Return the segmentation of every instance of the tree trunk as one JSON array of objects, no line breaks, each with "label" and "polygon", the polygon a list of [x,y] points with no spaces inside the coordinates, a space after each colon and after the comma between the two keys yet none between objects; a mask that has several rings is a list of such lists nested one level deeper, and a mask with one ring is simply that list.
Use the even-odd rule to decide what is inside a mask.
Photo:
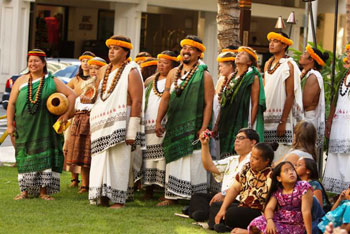
[{"label": "tree trunk", "polygon": [[350,43],[350,0],[346,0],[346,41],[347,39],[346,43]]},{"label": "tree trunk", "polygon": [[241,45],[240,38],[240,15],[239,0],[218,0],[217,26],[218,33],[217,37],[218,41],[218,50],[220,51],[224,48],[230,45],[234,45],[237,46]]}]

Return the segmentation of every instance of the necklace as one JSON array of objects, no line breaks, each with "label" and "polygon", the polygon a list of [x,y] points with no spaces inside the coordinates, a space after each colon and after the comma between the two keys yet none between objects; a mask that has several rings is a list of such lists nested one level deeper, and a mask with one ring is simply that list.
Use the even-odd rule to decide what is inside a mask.
[{"label": "necklace", "polygon": [[222,97],[224,90],[226,90],[227,89],[230,82],[231,82],[232,78],[236,76],[237,72],[233,73],[232,73],[227,77],[225,77],[225,79],[222,85],[218,94],[218,99],[220,104],[221,102]]},{"label": "necklace", "polygon": [[107,91],[107,95],[105,98],[104,95],[105,93],[107,88],[107,84],[108,78],[112,68],[112,64],[109,64],[106,70],[105,75],[103,79],[102,88],[100,95],[100,97],[103,102],[106,101],[114,90],[117,84],[120,79],[122,73],[124,69],[128,62],[126,59],[125,63],[124,61],[121,66],[118,70],[113,79],[112,83],[110,87]]},{"label": "necklace", "polygon": [[175,81],[174,85],[176,94],[177,97],[181,96],[181,95],[183,91],[187,85],[189,81],[193,75],[194,73],[197,69],[199,65],[199,63],[196,63],[187,75],[185,76],[184,83],[183,85],[178,86],[178,80],[181,79],[181,72],[183,68],[183,64],[181,64],[177,71],[176,78],[175,76]]},{"label": "necklace", "polygon": [[[270,62],[267,70],[268,74],[270,74],[270,75],[274,73],[279,67],[281,64],[279,61],[277,63],[272,70],[271,67],[275,59],[275,57],[273,57]],[[290,56],[285,56],[282,58],[287,58]]]},{"label": "necklace", "polygon": [[[32,83],[33,79],[31,73],[29,73],[28,86],[27,98],[27,102],[28,110],[31,115],[34,115],[37,111],[41,102],[41,98],[42,88],[44,84],[45,80],[45,76],[43,75],[44,76],[40,79],[40,83],[36,93],[34,101],[32,98],[32,93],[33,85]],[[30,105],[33,104],[33,107]]]},{"label": "necklace", "polygon": [[308,71],[302,72],[301,71],[300,79],[303,80],[307,74],[308,74],[311,69],[306,70]]},{"label": "necklace", "polygon": [[[345,80],[350,73],[350,68],[346,73],[342,80],[340,84],[339,93],[341,96],[345,96],[348,91],[350,87],[350,83],[349,81],[347,85],[345,82]],[[343,90],[343,84],[344,84],[346,88],[344,93]]]},{"label": "necklace", "polygon": [[[231,97],[239,87],[239,85],[244,77],[248,71],[248,68],[246,71],[237,78],[236,79],[237,72],[234,73],[229,81],[224,85],[223,84],[222,93],[221,91],[218,95],[219,99],[219,103],[224,107],[229,97]],[[235,77],[234,79],[232,78]]]},{"label": "necklace", "polygon": [[157,85],[160,75],[160,73],[157,73],[153,81],[153,86],[152,84],[153,88],[152,86],[153,91],[158,97],[162,97],[162,95],[164,91],[162,92],[159,91]]}]

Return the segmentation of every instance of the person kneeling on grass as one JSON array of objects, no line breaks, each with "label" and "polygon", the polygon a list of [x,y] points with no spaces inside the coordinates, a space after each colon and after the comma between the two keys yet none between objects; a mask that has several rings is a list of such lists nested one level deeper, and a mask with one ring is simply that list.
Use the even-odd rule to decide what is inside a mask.
[{"label": "person kneeling on grass", "polygon": [[254,219],[248,227],[249,233],[257,234],[262,233],[283,233],[304,234],[306,230],[306,234],[312,234],[312,221],[311,210],[313,199],[312,187],[308,182],[300,180],[292,163],[288,161],[286,161],[277,165],[272,174],[272,183],[267,200],[267,204],[264,213],[264,215]]},{"label": "person kneeling on grass", "polygon": [[[209,149],[209,137],[206,136],[204,132],[200,135],[200,139],[202,146],[202,151],[201,153],[203,166],[207,171],[211,172],[218,183],[222,182],[221,192],[215,194],[215,196],[207,194],[199,193],[192,195],[190,203],[189,212],[190,217],[198,221],[204,221],[208,219],[210,209],[210,213],[217,213],[221,205],[227,191],[232,185],[237,174],[250,159],[251,151],[254,145],[259,142],[259,135],[255,130],[247,128],[243,128],[239,130],[235,139],[234,149],[237,154],[221,160],[213,161]],[[213,230],[214,223],[214,219],[209,220],[209,227]]]},{"label": "person kneeling on grass", "polygon": [[[223,203],[218,213],[215,218],[215,224],[214,229],[218,232],[223,232],[232,231],[232,233],[247,233],[246,228],[253,219],[261,215],[271,184],[271,175],[272,171],[271,164],[274,158],[274,152],[271,146],[265,143],[259,143],[254,146],[251,153],[250,162],[243,166],[242,170],[237,174],[234,183],[227,192]],[[232,204],[238,195],[240,195],[240,202],[238,205]]]}]

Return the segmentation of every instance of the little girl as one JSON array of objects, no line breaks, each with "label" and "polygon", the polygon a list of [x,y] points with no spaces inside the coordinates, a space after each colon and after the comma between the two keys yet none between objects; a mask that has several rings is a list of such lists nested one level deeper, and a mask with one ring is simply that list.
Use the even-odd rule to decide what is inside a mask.
[{"label": "little girl", "polygon": [[335,204],[333,206],[330,212],[329,212],[323,217],[321,222],[318,225],[319,229],[323,232],[325,232],[326,228],[327,225],[331,222],[332,222],[334,227],[340,227],[344,229],[348,232],[350,232],[350,185],[349,188],[341,193]]},{"label": "little girl", "polygon": [[306,181],[312,186],[313,190],[313,194],[316,198],[323,209],[327,212],[330,210],[331,206],[327,195],[325,190],[323,186],[319,181],[319,176],[316,163],[313,159],[305,158],[301,157],[298,161],[296,166],[296,170],[298,175],[301,179],[301,180]]},{"label": "little girl", "polygon": [[249,233],[282,233],[305,234],[312,234],[312,223],[311,210],[313,199],[312,189],[309,183],[300,180],[292,163],[286,161],[277,165],[272,174],[272,185],[267,200],[267,204],[263,216],[258,217],[253,220],[248,227]]}]

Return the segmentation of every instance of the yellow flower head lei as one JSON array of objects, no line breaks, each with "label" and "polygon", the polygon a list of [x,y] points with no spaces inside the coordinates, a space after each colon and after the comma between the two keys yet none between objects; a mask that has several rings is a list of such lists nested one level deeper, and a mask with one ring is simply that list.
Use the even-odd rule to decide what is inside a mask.
[{"label": "yellow flower head lei", "polygon": [[306,48],[306,50],[310,55],[319,65],[323,67],[324,65],[325,67],[325,62],[316,54],[310,45],[307,45]]},{"label": "yellow flower head lei", "polygon": [[140,61],[142,62],[146,60],[147,59],[151,58],[152,57],[147,57],[141,56],[143,57],[137,57],[134,59],[134,63],[135,61],[136,63]]},{"label": "yellow flower head lei", "polygon": [[344,64],[348,64],[348,59],[349,58],[345,57],[344,56],[343,61]]},{"label": "yellow flower head lei", "polygon": [[201,59],[205,58],[204,57],[204,53],[201,53],[200,58]]},{"label": "yellow flower head lei", "polygon": [[[235,54],[231,52],[222,52],[224,53],[220,53],[217,58],[217,62],[226,62],[230,61],[231,62],[235,61],[235,56],[234,56]],[[227,57],[224,57],[225,56]]]},{"label": "yellow flower head lei", "polygon": [[238,53],[238,50],[236,49],[229,49],[225,48],[227,49],[222,49],[221,53],[228,52],[230,52],[236,54]]},{"label": "yellow flower head lei", "polygon": [[131,56],[130,58],[129,56],[127,59],[128,62],[131,62],[132,60]]},{"label": "yellow flower head lei", "polygon": [[168,60],[172,60],[173,61],[178,62],[178,58],[176,57],[170,56],[166,54],[158,54],[157,57],[157,59],[163,58]]},{"label": "yellow flower head lei", "polygon": [[347,44],[345,47],[346,52],[347,51],[350,50],[350,44]]},{"label": "yellow flower head lei", "polygon": [[250,47],[242,46],[238,48],[238,52],[246,52],[252,56],[255,60],[256,63],[258,61],[258,57],[256,51]]},{"label": "yellow flower head lei", "polygon": [[83,55],[79,57],[80,62],[81,61],[85,59],[90,60],[94,57],[93,56],[87,55]]},{"label": "yellow flower head lei", "polygon": [[293,41],[290,39],[278,33],[272,32],[270,32],[267,36],[267,38],[268,40],[275,39],[280,41],[285,44],[289,46],[293,45]]},{"label": "yellow flower head lei", "polygon": [[33,49],[35,50],[32,50],[28,52],[28,56],[35,56],[42,57],[46,57],[46,53],[43,51],[37,49]]},{"label": "yellow flower head lei", "polygon": [[202,53],[205,52],[206,48],[203,44],[195,41],[191,39],[183,39],[180,43],[181,47],[185,46],[183,45],[188,45],[196,48],[202,52]]},{"label": "yellow flower head lei", "polygon": [[151,60],[153,61],[149,61],[141,63],[140,67],[141,65],[141,68],[152,66],[156,65],[154,66],[156,66],[158,62],[157,60]]},{"label": "yellow flower head lei", "polygon": [[177,61],[181,62],[182,60],[182,56],[180,55],[177,56]]},{"label": "yellow flower head lei", "polygon": [[133,49],[133,45],[129,42],[124,41],[110,38],[111,39],[107,39],[106,42],[107,47],[110,47],[112,45],[119,46],[130,50]]},{"label": "yellow flower head lei", "polygon": [[101,67],[106,65],[107,64],[105,60],[99,57],[95,57],[93,58],[88,61],[88,65],[94,65],[101,66]]}]

